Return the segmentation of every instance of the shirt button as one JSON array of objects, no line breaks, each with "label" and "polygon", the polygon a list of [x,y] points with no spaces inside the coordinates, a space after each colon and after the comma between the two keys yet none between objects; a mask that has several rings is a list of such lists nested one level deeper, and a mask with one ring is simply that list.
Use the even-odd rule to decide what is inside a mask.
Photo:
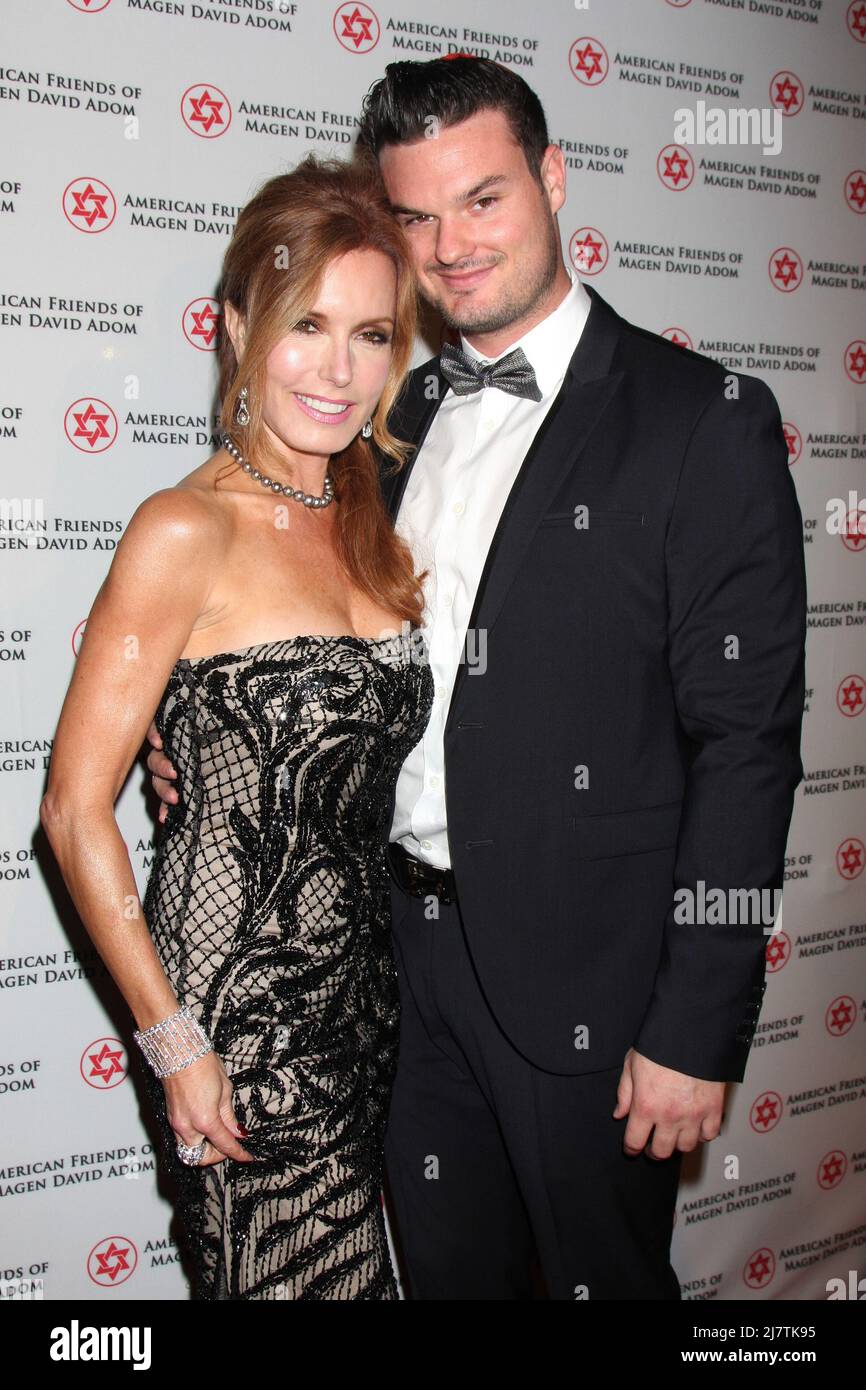
[{"label": "shirt button", "polygon": [[446,692],[444,686],[440,684],[435,687],[435,694],[437,698],[443,698]]},{"label": "shirt button", "polygon": [[449,607],[453,604],[453,594],[448,593],[443,596],[443,602],[444,606]]},{"label": "shirt button", "polygon": [[465,505],[463,501],[459,500],[453,504],[452,510],[455,514],[460,515],[465,510]]},{"label": "shirt button", "polygon": [[433,789],[439,789],[441,782],[440,775],[433,774],[430,778],[430,787]]},{"label": "shirt button", "polygon": [[495,427],[495,423],[491,420],[487,420],[483,425],[483,432],[487,434],[491,433]]},{"label": "shirt button", "polygon": [[420,842],[422,848],[427,849],[433,848],[430,840],[425,839]]}]

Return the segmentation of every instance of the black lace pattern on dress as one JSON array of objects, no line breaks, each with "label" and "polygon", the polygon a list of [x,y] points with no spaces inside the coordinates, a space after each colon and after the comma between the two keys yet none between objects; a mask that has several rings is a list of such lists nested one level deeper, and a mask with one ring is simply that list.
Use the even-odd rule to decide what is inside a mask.
[{"label": "black lace pattern on dress", "polygon": [[302,636],[175,664],[155,718],[168,756],[177,770],[178,803],[168,809],[142,907],[161,959],[180,1003],[188,1004],[210,1036],[232,1082],[235,1114],[251,1133],[242,1142],[258,1161],[189,1168],[178,1161],[161,1082],[147,1074],[166,1153],[180,1195],[179,1216],[193,1267],[193,1297],[205,1299],[396,1299],[381,1206],[382,1148],[397,1050],[399,1006],[390,935],[390,902],[385,854],[393,792],[402,763],[424,731],[433,697],[433,679],[418,632],[409,637]]}]

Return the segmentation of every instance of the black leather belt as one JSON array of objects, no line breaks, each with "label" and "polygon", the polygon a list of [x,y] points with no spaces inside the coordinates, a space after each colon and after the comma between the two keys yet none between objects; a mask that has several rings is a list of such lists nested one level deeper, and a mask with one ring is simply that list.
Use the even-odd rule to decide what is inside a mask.
[{"label": "black leather belt", "polygon": [[456,887],[453,870],[429,865],[410,854],[397,842],[389,842],[386,854],[392,877],[399,887],[412,896],[421,897],[433,894],[443,903],[452,903],[456,901]]}]

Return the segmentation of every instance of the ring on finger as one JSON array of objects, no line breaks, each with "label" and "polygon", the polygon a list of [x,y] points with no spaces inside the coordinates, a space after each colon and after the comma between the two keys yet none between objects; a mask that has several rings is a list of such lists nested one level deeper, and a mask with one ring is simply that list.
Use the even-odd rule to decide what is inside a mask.
[{"label": "ring on finger", "polygon": [[177,1152],[180,1159],[183,1163],[189,1166],[195,1166],[201,1163],[208,1141],[204,1136],[201,1141],[194,1145],[188,1145],[178,1139],[177,1144]]}]

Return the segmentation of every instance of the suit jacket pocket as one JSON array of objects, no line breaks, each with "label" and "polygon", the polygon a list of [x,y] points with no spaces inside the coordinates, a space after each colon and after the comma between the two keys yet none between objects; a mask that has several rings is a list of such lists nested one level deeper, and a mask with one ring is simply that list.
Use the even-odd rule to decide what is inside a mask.
[{"label": "suit jacket pocket", "polygon": [[[590,505],[588,511],[588,526],[579,530],[589,530],[598,525],[632,525],[643,526],[645,522],[645,513],[597,508]],[[542,517],[539,526],[569,525],[574,526],[575,515],[573,510],[549,513]]]},{"label": "suit jacket pocket", "polygon": [[625,856],[670,847],[676,844],[682,803],[677,801],[615,813],[573,818],[578,857],[582,859],[591,859]]}]

